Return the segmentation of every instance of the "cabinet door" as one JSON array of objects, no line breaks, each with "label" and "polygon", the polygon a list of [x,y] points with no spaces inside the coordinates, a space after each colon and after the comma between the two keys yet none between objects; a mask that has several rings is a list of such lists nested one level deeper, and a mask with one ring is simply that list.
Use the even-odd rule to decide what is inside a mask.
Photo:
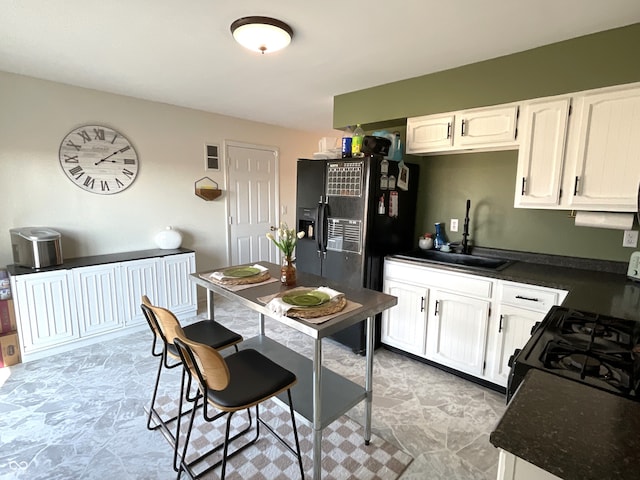
[{"label": "cabinet door", "polygon": [[411,118],[407,119],[407,145],[406,150],[408,154],[425,153],[425,152],[442,150],[453,145],[453,134],[454,114],[447,114],[445,115],[430,115],[421,117]]},{"label": "cabinet door", "polygon": [[518,161],[514,207],[545,207],[558,205],[560,198],[561,181],[565,150],[570,102],[570,97],[551,101],[533,102],[525,106],[523,110],[523,122]]},{"label": "cabinet door", "polygon": [[624,90],[600,93],[588,94],[578,100],[577,131],[575,139],[578,143],[573,173],[570,179],[573,185],[569,202],[569,206],[581,209],[620,211],[636,211],[640,176],[640,87]]},{"label": "cabinet door", "polygon": [[122,327],[120,302],[122,298],[120,294],[120,264],[106,264],[73,269],[73,275],[80,333],[81,337],[97,334],[117,329]]},{"label": "cabinet door", "polygon": [[491,376],[491,380],[500,385],[506,387],[510,368],[508,365],[509,358],[513,355],[516,349],[520,349],[524,346],[531,336],[531,330],[536,322],[540,322],[545,317],[545,313],[538,312],[514,307],[507,305],[500,305],[497,335],[497,345],[494,362],[494,368]]},{"label": "cabinet door", "polygon": [[432,290],[429,305],[429,311],[426,358],[463,372],[478,376],[483,376],[485,350],[487,338],[487,327],[489,315],[490,302],[486,300],[481,300],[450,293]]},{"label": "cabinet door", "polygon": [[197,309],[197,299],[196,284],[189,279],[190,274],[195,272],[195,253],[185,253],[187,254],[172,255],[163,258],[164,296],[166,303],[166,307],[170,310],[177,316],[194,314]]},{"label": "cabinet door", "polygon": [[398,302],[396,306],[382,312],[381,339],[383,343],[420,356],[424,357],[427,321],[428,289],[422,287],[386,279],[383,292],[398,297]]},{"label": "cabinet door", "polygon": [[70,271],[65,270],[16,276],[15,287],[17,321],[20,331],[20,341],[24,352],[28,353],[77,339],[79,335],[77,324],[72,276]]},{"label": "cabinet door", "polygon": [[162,271],[162,258],[150,258],[121,263],[122,299],[123,315],[124,321],[127,326],[146,322],[140,307],[142,295],[147,295],[153,304],[161,306],[165,305],[163,280]]},{"label": "cabinet door", "polygon": [[455,146],[466,147],[485,146],[491,144],[512,144],[515,146],[518,107],[514,105],[506,107],[493,107],[468,110],[462,112],[456,116],[455,120],[454,143]]}]

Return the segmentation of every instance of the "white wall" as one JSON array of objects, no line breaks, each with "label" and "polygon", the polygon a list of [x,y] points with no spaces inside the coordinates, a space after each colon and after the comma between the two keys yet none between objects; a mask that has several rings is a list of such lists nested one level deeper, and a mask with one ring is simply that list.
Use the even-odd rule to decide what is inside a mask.
[{"label": "white wall", "polygon": [[[0,72],[0,268],[13,262],[9,229],[24,226],[48,226],[63,233],[63,254],[65,258],[156,248],[154,235],[169,224],[183,232],[183,247],[195,249],[198,270],[224,265],[227,259],[226,230],[226,195],[208,203],[194,195],[194,181],[208,175],[225,190],[223,169],[219,172],[205,172],[204,167],[204,143],[217,143],[223,151],[224,142],[229,140],[279,148],[280,155],[280,204],[287,207],[288,214],[280,219],[293,225],[295,218],[295,163],[297,158],[311,155],[317,148],[319,137],[336,134],[332,131],[313,133],[300,131],[157,103]],[[117,129],[126,136],[136,148],[140,164],[139,174],[133,185],[120,194],[102,196],[83,191],[68,180],[59,165],[58,151],[61,140],[71,129],[84,124],[100,124]]]}]

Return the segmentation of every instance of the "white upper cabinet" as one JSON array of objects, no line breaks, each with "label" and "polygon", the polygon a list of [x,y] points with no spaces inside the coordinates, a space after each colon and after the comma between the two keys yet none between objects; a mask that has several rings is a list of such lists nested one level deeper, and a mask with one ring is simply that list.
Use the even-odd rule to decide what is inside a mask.
[{"label": "white upper cabinet", "polygon": [[487,107],[411,118],[407,119],[407,154],[425,155],[474,149],[493,150],[512,148],[517,148],[518,144],[516,140],[517,131],[518,109],[518,104],[510,104],[501,106]]},{"label": "white upper cabinet", "polygon": [[514,207],[531,207],[554,206],[559,205],[562,173],[565,152],[570,104],[570,97],[530,102],[523,106],[522,113],[521,140],[518,161]]},{"label": "white upper cabinet", "polygon": [[514,202],[514,207],[625,212],[637,211],[637,198],[640,181],[640,84],[618,86],[531,101],[523,103],[522,122]]},{"label": "white upper cabinet", "polygon": [[461,147],[466,148],[489,146],[498,146],[502,145],[516,147],[516,131],[518,116],[518,106],[514,105],[482,108],[464,111],[456,116],[454,139],[454,144]]},{"label": "white upper cabinet", "polygon": [[635,88],[628,88],[589,93],[577,98],[576,111],[573,119],[575,144],[571,152],[571,167],[568,173],[567,183],[571,188],[567,204],[572,208],[629,212],[637,210],[638,187],[640,182],[640,87],[636,84]]},{"label": "white upper cabinet", "polygon": [[453,131],[455,118],[453,114],[447,114],[443,115],[434,115],[412,118],[407,119],[407,154],[415,154],[438,151],[451,148],[453,145]]}]

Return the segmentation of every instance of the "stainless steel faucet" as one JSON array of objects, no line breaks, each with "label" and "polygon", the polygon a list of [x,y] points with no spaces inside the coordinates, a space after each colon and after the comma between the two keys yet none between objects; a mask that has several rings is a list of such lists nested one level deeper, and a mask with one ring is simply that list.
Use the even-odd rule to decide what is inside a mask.
[{"label": "stainless steel faucet", "polygon": [[468,240],[469,232],[469,221],[470,201],[468,198],[466,201],[466,210],[464,222],[464,228],[462,236],[463,236],[462,245],[462,254],[468,254],[469,252]]}]

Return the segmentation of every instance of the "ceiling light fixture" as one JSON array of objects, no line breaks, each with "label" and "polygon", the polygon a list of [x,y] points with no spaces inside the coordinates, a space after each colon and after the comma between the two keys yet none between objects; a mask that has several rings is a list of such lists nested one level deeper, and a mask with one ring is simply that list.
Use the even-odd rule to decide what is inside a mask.
[{"label": "ceiling light fixture", "polygon": [[231,32],[236,41],[243,46],[253,51],[264,53],[271,53],[282,49],[289,45],[293,36],[293,31],[291,27],[285,23],[279,20],[267,17],[255,16],[239,18],[230,25]]}]

